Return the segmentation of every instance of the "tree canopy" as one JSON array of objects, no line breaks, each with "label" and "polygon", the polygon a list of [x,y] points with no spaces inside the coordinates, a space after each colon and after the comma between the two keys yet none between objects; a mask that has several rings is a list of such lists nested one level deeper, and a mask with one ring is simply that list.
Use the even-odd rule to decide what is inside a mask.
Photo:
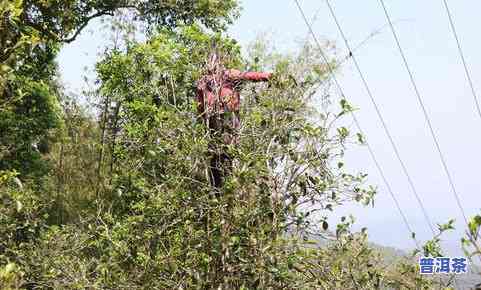
[{"label": "tree canopy", "polygon": [[[0,61],[1,68],[0,109],[0,289],[429,289],[450,284],[421,277],[412,255],[387,264],[384,255],[368,242],[367,229],[353,231],[354,217],[343,217],[339,223],[328,218],[339,205],[351,202],[373,207],[377,189],[366,183],[367,174],[348,170],[343,156],[350,146],[362,146],[364,138],[340,122],[354,109],[347,101],[335,102],[329,94],[329,72],[318,52],[308,43],[302,44],[296,53],[282,54],[271,48],[268,40],[260,39],[244,49],[224,31],[240,12],[236,0],[94,1],[17,0],[1,2]],[[273,71],[275,77],[266,84],[246,84],[242,86],[241,125],[238,146],[225,146],[233,160],[233,168],[222,188],[214,189],[208,177],[211,143],[219,142],[198,119],[195,100],[196,82],[204,72],[206,59],[214,47],[225,56],[225,65],[230,68]],[[85,105],[67,94],[59,83],[56,57],[63,44],[74,40],[93,19],[104,16],[110,17],[123,10],[148,29],[145,41],[126,40],[121,46],[112,45],[102,55],[96,65],[96,80]],[[438,254],[437,237],[423,249],[426,255]],[[337,62],[333,57],[331,65],[337,69]],[[473,222],[473,232],[480,224]]]}]

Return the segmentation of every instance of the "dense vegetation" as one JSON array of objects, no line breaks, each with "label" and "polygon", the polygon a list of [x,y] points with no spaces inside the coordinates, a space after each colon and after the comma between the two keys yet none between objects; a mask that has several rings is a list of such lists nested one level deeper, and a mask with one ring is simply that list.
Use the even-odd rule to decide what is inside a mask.
[{"label": "dense vegetation", "polygon": [[[363,142],[363,137],[338,124],[353,108],[344,100],[338,105],[328,94],[328,71],[318,54],[308,43],[301,46],[296,55],[283,55],[273,51],[265,41],[255,42],[243,56],[238,44],[222,32],[240,12],[236,0],[220,1],[128,1],[41,1],[1,1],[0,69],[0,289],[431,289],[438,282],[421,278],[412,259],[399,259],[387,266],[378,251],[368,244],[366,231],[351,232],[352,218],[345,218],[333,228],[325,216],[340,204],[353,201],[372,206],[375,189],[365,184],[366,174],[345,171],[343,155],[347,145]],[[194,99],[196,81],[202,73],[206,57],[214,46],[225,54],[227,67],[273,71],[275,76],[267,85],[248,85],[243,89],[242,122],[239,145],[225,148],[234,158],[234,169],[219,194],[214,194],[208,178],[209,144],[214,141],[197,117]],[[58,82],[55,58],[63,43],[72,42],[93,18],[114,16],[121,12],[146,29],[147,41],[139,42],[126,38],[106,51],[96,66],[97,80],[88,100],[95,110],[66,94]],[[475,218],[465,246],[476,245],[481,219]],[[116,29],[127,35],[131,25],[115,25]],[[436,240],[423,249],[428,253],[436,252]]]}]

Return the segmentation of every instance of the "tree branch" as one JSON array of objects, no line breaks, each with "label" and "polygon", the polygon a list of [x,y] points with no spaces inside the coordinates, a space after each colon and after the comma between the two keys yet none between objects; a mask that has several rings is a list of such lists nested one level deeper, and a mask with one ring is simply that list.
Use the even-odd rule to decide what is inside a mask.
[{"label": "tree branch", "polygon": [[65,43],[69,43],[73,42],[82,31],[88,24],[92,19],[102,16],[106,15],[110,16],[114,16],[113,11],[106,10],[102,10],[85,18],[84,21],[71,37],[67,38],[60,39],[61,41]]}]

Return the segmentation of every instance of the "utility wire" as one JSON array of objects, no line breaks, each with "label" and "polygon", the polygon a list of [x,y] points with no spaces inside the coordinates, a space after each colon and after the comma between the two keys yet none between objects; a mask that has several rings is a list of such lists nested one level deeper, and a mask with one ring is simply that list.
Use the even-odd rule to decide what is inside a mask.
[{"label": "utility wire", "polygon": [[468,68],[467,64],[461,45],[454,23],[454,20],[448,4],[447,0],[443,0],[444,7],[446,11],[449,21],[451,30],[456,41],[457,46],[460,57],[463,65],[467,80],[471,90],[475,103],[477,112],[480,118],[481,118],[481,108],[473,83],[470,72]]},{"label": "utility wire", "polygon": [[[387,136],[392,146],[396,156],[401,166],[411,188],[423,213],[425,219],[433,235],[436,236],[432,221],[428,214],[426,209],[419,195],[417,190],[404,162],[401,157],[398,149],[390,132],[382,115],[375,99],[365,77],[361,70],[356,58],[350,46],[346,36],[343,30],[332,6],[329,0],[326,0],[330,13],[333,18],[346,46],[358,72],[368,95],[371,101],[375,108],[377,114],[381,122]],[[457,279],[454,276],[454,283],[458,289],[459,288]]]},{"label": "utility wire", "polygon": [[[365,143],[372,159],[381,176],[381,177],[393,200],[398,211],[401,216],[404,223],[415,243],[417,248],[420,249],[420,246],[408,221],[406,216],[401,207],[399,202],[394,194],[392,189],[378,161],[370,144],[366,141]],[[329,71],[333,80],[341,95],[342,99],[346,99],[346,97],[341,86],[336,77],[332,66],[323,50],[321,45],[301,6],[300,5],[298,0],[294,0],[295,3],[317,46],[320,52],[321,56]],[[354,112],[351,111],[352,116],[356,126],[359,132],[363,135],[365,135],[356,116]]]},{"label": "utility wire", "polygon": [[379,0],[385,15],[390,25],[391,30],[405,67],[409,75],[411,83],[423,112],[425,119],[430,131],[440,158],[443,167],[448,179],[451,189],[456,200],[457,205],[461,212],[465,222],[469,229],[469,223],[458,193],[455,186],[444,155],[442,151],[438,140],[425,106],[418,88],[415,81],[413,74],[410,68],[396,32],[392,23],[391,18],[389,14],[385,5],[384,0]]},{"label": "utility wire", "polygon": [[[443,0],[444,7],[446,11],[454,38],[455,38],[458,50],[463,65],[467,80],[471,90],[475,103],[477,113],[481,119],[481,108],[476,92],[467,64],[461,45],[460,40],[455,27],[454,22],[451,11],[448,4],[447,0]],[[470,236],[469,225],[467,222],[468,229],[468,233]],[[473,243],[476,240],[472,239]],[[466,215],[465,218],[466,221]],[[481,255],[480,258],[481,261]]]},{"label": "utility wire", "polygon": [[399,162],[411,188],[423,213],[425,219],[434,237],[436,234],[432,222],[422,201],[414,184],[414,183],[400,154],[397,146],[388,128],[384,118],[376,101],[371,90],[355,56],[353,52],[345,34],[343,30],[332,6],[329,0],[326,0],[326,2],[330,12],[349,52],[349,54],[352,58],[354,64],[359,74],[366,91],[372,103],[381,122],[383,128],[388,138],[396,156]]}]

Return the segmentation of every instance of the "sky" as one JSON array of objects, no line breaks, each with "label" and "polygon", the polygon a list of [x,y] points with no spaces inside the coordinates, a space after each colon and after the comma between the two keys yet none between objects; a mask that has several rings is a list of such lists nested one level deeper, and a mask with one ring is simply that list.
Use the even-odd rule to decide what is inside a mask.
[{"label": "sky", "polygon": [[[476,113],[474,100],[468,85],[442,0],[385,0],[416,82],[426,107],[467,216],[481,213],[481,182],[480,173],[481,155],[478,151],[481,147],[481,119]],[[443,223],[455,217],[457,230],[443,237],[443,246],[449,255],[460,254],[459,240],[465,224],[450,187],[422,112],[390,30],[386,27],[387,21],[378,0],[330,0],[351,46],[355,46],[379,28],[385,28],[354,53],[370,88],[429,215],[434,223]],[[347,98],[358,108],[357,116],[371,146],[410,224],[421,241],[429,239],[432,235],[393,151],[371,102],[352,62],[346,62],[337,76]],[[371,240],[384,245],[405,249],[413,248],[413,242],[380,176],[365,147],[355,146],[347,151],[346,160],[350,169],[369,173],[369,183],[379,186],[374,209],[349,204],[337,209],[333,221],[343,215],[353,214],[357,219],[356,228],[368,227]],[[291,50],[308,36],[308,30],[293,0],[243,0],[241,17],[228,31],[245,46],[266,32],[279,50]],[[93,65],[107,42],[99,22],[93,22],[77,40],[62,49],[59,59],[62,78],[68,90],[79,94],[84,85],[83,75],[92,76]],[[449,3],[474,84],[477,92],[481,83],[481,47],[476,27],[481,27],[481,1],[451,0]],[[312,25],[320,40],[331,40],[336,43],[338,56],[348,53],[324,0],[299,0],[309,19],[316,18]]]}]

